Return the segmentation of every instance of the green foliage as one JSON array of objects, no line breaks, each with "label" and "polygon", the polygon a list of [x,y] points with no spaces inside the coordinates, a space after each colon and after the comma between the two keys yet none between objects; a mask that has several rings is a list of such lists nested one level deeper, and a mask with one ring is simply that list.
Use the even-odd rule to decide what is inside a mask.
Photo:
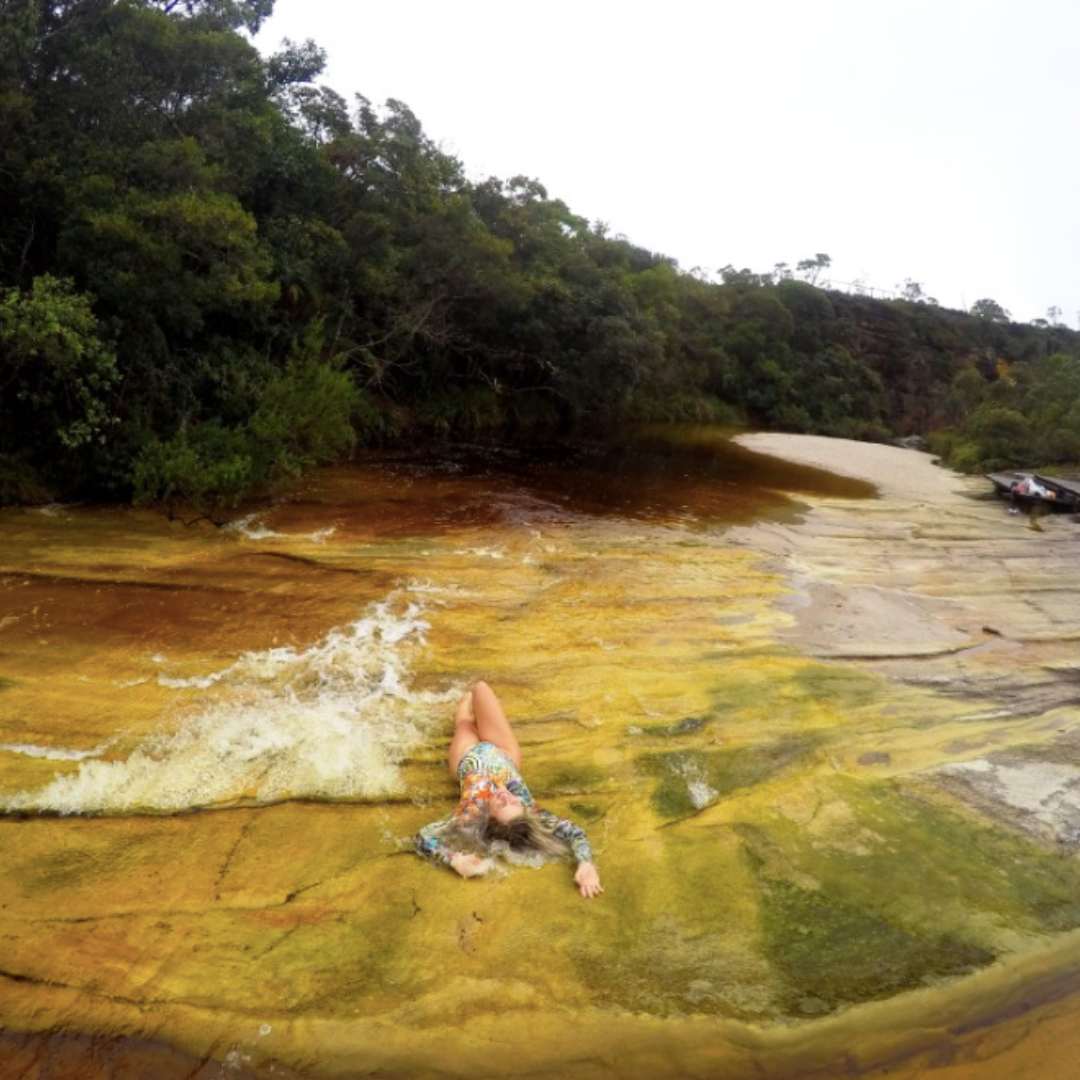
[{"label": "green foliage", "polygon": [[997,322],[1007,322],[1011,316],[1001,305],[991,298],[983,298],[975,301],[971,308],[971,314],[977,317]]},{"label": "green foliage", "polygon": [[11,288],[0,295],[0,358],[5,406],[11,410],[4,418],[7,431],[31,415],[31,422],[52,431],[60,444],[67,449],[78,449],[103,432],[111,419],[106,400],[117,379],[115,357],[98,336],[98,326],[88,297],[75,293],[71,283],[46,275],[36,278],[28,295]]},{"label": "green foliage", "polygon": [[70,460],[92,442],[103,439],[114,421],[113,396],[118,380],[115,355],[101,337],[89,296],[75,292],[71,282],[44,275],[35,279],[28,293],[13,288],[0,292],[0,454],[6,461],[1,501],[16,501],[22,492],[39,491],[36,466],[46,475],[57,461]]},{"label": "green foliage", "polygon": [[305,340],[283,370],[266,384],[247,423],[228,427],[215,417],[183,428],[168,440],[153,439],[143,449],[134,463],[133,482],[137,502],[163,504],[171,513],[178,504],[188,504],[210,517],[236,505],[246,495],[265,490],[313,466],[338,459],[355,445],[354,414],[363,414],[367,404],[338,360],[324,361],[317,356],[318,335],[313,333]]},{"label": "green foliage", "polygon": [[1019,464],[1032,453],[1033,440],[1027,417],[1015,410],[991,404],[986,404],[977,409],[967,425],[966,430],[980,446],[990,468]]},{"label": "green foliage", "polygon": [[972,472],[1019,466],[1042,465],[1080,460],[1080,358],[1059,353],[1037,359],[1027,365],[1001,372],[995,382],[989,384],[972,368],[959,373],[953,383],[954,409],[963,422],[950,438],[937,440],[936,449],[955,469]]},{"label": "green foliage", "polygon": [[966,417],[981,405],[987,397],[988,389],[986,381],[975,367],[971,366],[963,369],[957,373],[951,384],[950,414],[961,418]]},{"label": "green foliage", "polygon": [[142,503],[162,503],[172,515],[177,504],[189,504],[206,515],[234,506],[257,485],[250,436],[245,430],[227,428],[217,421],[208,421],[163,441],[154,439],[145,446],[134,463],[133,482],[136,501]]},{"label": "green foliage", "polygon": [[247,426],[253,442],[259,476],[275,482],[285,477],[296,475],[311,466],[335,460],[352,449],[357,441],[351,418],[361,407],[361,398],[349,374],[341,369],[339,361],[321,361],[315,352],[313,339],[308,339],[306,350],[294,355],[283,372],[268,384]]},{"label": "green foliage", "polygon": [[21,455],[0,453],[0,505],[45,502],[51,497],[51,492],[44,484],[38,471]]},{"label": "green foliage", "polygon": [[473,436],[499,430],[505,422],[502,403],[493,389],[489,387],[463,387],[437,392],[420,403],[416,410],[416,420],[422,428],[440,437],[455,436]]},{"label": "green foliage", "polygon": [[469,181],[460,162],[433,142],[404,102],[347,102],[316,83],[325,55],[313,42],[290,43],[263,59],[249,39],[274,9],[272,0],[12,0],[0,8],[0,285],[3,313],[0,498],[28,500],[46,491],[224,506],[367,442],[412,436],[543,438],[580,432],[603,439],[633,420],[732,422],[874,439],[950,426],[962,434],[957,453],[971,464],[1017,452],[1022,440],[974,413],[987,405],[1023,414],[1043,459],[1080,449],[1080,407],[1058,353],[1071,363],[1079,340],[1052,316],[1040,326],[1010,324],[1000,305],[980,300],[974,316],[933,306],[916,287],[891,304],[818,289],[832,260],[823,252],[765,273],[725,266],[717,284],[580,217],[531,177]]}]

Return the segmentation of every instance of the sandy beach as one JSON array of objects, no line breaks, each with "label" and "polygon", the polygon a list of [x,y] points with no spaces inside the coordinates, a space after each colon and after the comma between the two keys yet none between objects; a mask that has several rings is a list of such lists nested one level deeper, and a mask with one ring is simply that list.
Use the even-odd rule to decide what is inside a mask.
[{"label": "sandy beach", "polygon": [[735,441],[748,449],[873,483],[885,497],[926,502],[948,502],[954,500],[958,492],[967,492],[980,487],[979,481],[936,465],[933,454],[888,445],[813,435],[802,435],[774,432],[757,432],[738,436]]}]

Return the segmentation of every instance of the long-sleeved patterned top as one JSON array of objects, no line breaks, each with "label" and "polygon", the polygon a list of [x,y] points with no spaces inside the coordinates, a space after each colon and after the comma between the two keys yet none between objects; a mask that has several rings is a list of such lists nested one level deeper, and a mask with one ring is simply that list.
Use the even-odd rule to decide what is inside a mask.
[{"label": "long-sleeved patterned top", "polygon": [[572,822],[536,806],[532,795],[513,762],[505,752],[490,742],[478,742],[462,757],[457,770],[462,794],[458,806],[451,815],[422,827],[416,838],[416,851],[423,856],[448,865],[454,853],[443,839],[443,834],[452,826],[480,822],[488,816],[490,799],[500,785],[518,797],[525,807],[534,811],[543,825],[557,838],[567,842],[577,862],[591,862],[593,857],[585,832]]}]

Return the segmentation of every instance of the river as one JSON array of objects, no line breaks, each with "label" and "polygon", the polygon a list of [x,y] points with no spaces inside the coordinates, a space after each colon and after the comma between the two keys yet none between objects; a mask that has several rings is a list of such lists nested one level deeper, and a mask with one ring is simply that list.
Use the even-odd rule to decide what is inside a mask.
[{"label": "river", "polygon": [[[703,429],[656,429],[619,448],[528,455],[481,446],[447,449],[436,461],[398,451],[314,474],[278,500],[244,508],[225,528],[117,507],[55,506],[0,511],[0,1061],[72,1075],[257,1076],[635,1075],[1000,1077],[1065,1075],[1076,1058],[1080,869],[1068,840],[1021,826],[978,795],[979,769],[1051,768],[1043,757],[973,759],[957,740],[1008,729],[998,716],[972,720],[970,701],[892,669],[894,653],[845,660],[853,648],[819,649],[829,627],[801,631],[792,563],[768,538],[821,536],[821,522],[886,506],[870,484],[753,453]],[[454,805],[455,787],[442,762],[454,700],[474,678],[485,678],[501,695],[524,744],[525,774],[541,803],[588,829],[607,892],[591,903],[576,896],[567,866],[505,867],[484,880],[461,882],[410,854],[409,836]],[[1069,729],[1069,703],[1055,700],[1024,721],[1027,747],[1037,719]],[[860,558],[845,533],[847,573]],[[832,602],[809,590],[818,617]]]}]

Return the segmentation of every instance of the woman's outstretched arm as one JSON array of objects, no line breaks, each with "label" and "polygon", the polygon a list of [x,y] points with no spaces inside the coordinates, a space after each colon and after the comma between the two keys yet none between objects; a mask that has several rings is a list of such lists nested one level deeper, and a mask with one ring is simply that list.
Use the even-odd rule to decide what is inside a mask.
[{"label": "woman's outstretched arm", "polygon": [[553,836],[565,842],[570,849],[578,863],[587,862],[592,862],[593,858],[590,844],[584,830],[568,819],[564,819],[547,810],[539,810],[540,820]]},{"label": "woman's outstretched arm", "polygon": [[418,854],[427,859],[449,866],[454,853],[442,839],[440,834],[450,824],[450,819],[445,818],[438,821],[429,823],[421,828],[415,838],[415,848]]},{"label": "woman's outstretched arm", "polygon": [[552,835],[568,844],[578,864],[575,874],[575,881],[583,898],[593,898],[604,891],[600,881],[598,872],[593,862],[592,850],[584,830],[568,819],[560,818],[549,811],[541,810],[539,814],[546,827],[550,828]]},{"label": "woman's outstretched arm", "polygon": [[492,861],[481,856],[453,850],[439,835],[451,821],[447,818],[423,826],[415,838],[415,847],[418,854],[432,861],[449,867],[463,877],[481,876],[491,869]]}]

